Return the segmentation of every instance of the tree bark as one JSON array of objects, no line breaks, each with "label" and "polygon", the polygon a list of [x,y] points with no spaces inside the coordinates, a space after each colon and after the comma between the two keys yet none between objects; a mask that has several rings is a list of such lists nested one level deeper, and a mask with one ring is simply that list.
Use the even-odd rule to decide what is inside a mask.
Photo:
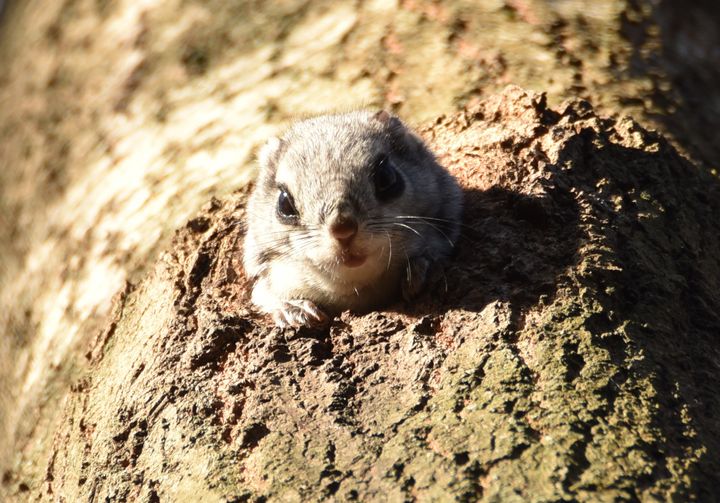
[{"label": "tree bark", "polygon": [[[714,384],[720,377],[720,294],[720,188],[712,167],[719,145],[705,125],[713,123],[714,69],[703,64],[713,51],[682,58],[676,47],[702,47],[713,35],[686,38],[688,24],[669,21],[676,6],[610,3],[587,19],[573,1],[552,9],[544,4],[508,2],[502,8],[404,1],[391,20],[377,5],[285,3],[286,12],[259,11],[234,28],[249,7],[189,4],[170,23],[168,7],[67,1],[56,10],[12,4],[2,26],[9,71],[0,82],[3,103],[1,232],[0,444],[3,500],[112,501],[417,500],[504,501],[717,500],[720,468],[720,402]],[[327,106],[321,95],[347,95],[344,84],[357,94],[331,104],[348,106],[355,98],[392,107],[424,125],[420,132],[465,188],[464,228],[457,254],[420,301],[364,315],[345,313],[326,330],[278,330],[250,309],[241,261],[248,169],[254,146],[278,123],[294,112]],[[22,53],[17,41],[32,18],[43,35]],[[485,28],[494,21],[517,39],[488,42]],[[700,89],[708,94],[707,108],[696,111],[688,96]],[[633,112],[671,138],[651,131],[617,112]],[[510,86],[494,95],[509,79],[549,91],[545,94]],[[291,83],[302,71],[318,74],[305,88]],[[261,37],[259,45],[226,48]],[[60,48],[35,66],[27,62]],[[443,74],[426,70],[447,63]]]}]

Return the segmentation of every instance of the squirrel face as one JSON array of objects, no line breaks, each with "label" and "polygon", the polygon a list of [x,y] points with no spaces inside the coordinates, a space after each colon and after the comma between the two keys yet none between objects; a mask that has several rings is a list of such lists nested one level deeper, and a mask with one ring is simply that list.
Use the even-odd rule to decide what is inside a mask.
[{"label": "squirrel face", "polygon": [[[249,202],[249,221],[245,249],[245,268],[251,276],[260,277],[282,264],[285,271],[291,263],[306,277],[287,278],[287,290],[303,289],[301,284],[309,285],[303,297],[328,304],[328,299],[340,298],[339,291],[350,288],[359,296],[362,289],[387,277],[396,277],[411,257],[436,248],[438,256],[451,247],[458,233],[457,221],[460,207],[459,189],[450,175],[438,165],[423,143],[396,118],[383,111],[378,113],[360,112],[320,116],[296,123],[280,138],[271,139],[261,150],[259,179]],[[276,273],[273,282],[279,296],[285,294]],[[338,300],[338,308],[348,307]]]},{"label": "squirrel face", "polygon": [[[288,239],[295,252],[303,251],[305,242],[312,237],[313,245],[304,250],[309,260],[315,265],[340,277],[351,272],[344,269],[364,266],[368,259],[377,260],[390,253],[391,237],[383,224],[400,210],[407,185],[402,175],[388,154],[382,152],[383,148],[375,148],[380,152],[369,152],[358,160],[358,164],[348,169],[342,169],[326,159],[311,159],[310,162],[327,162],[329,168],[323,177],[328,183],[322,184],[313,179],[306,183],[296,177],[297,169],[280,163],[277,173],[277,201],[275,212],[278,222],[288,228]],[[288,161],[293,162],[293,153],[288,152]],[[294,193],[303,195],[297,202]]]}]

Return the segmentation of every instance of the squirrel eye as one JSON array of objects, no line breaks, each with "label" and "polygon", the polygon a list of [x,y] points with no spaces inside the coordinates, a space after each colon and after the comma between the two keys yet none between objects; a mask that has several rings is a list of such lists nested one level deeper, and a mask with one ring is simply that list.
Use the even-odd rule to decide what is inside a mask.
[{"label": "squirrel eye", "polygon": [[298,218],[298,213],[291,195],[284,188],[280,188],[277,206],[277,213],[280,220],[284,223],[292,223]]},{"label": "squirrel eye", "polygon": [[375,189],[376,197],[382,202],[388,201],[399,196],[404,191],[404,182],[399,172],[390,160],[386,155],[383,155],[375,161],[372,177]]}]

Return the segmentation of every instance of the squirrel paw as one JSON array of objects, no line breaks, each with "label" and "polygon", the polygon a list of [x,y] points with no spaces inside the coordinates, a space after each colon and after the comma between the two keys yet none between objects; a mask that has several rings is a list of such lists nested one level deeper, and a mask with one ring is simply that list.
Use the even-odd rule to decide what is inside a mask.
[{"label": "squirrel paw", "polygon": [[313,303],[307,300],[289,300],[283,302],[281,306],[272,312],[272,317],[276,325],[282,328],[288,327],[315,326],[322,325],[328,321],[328,316]]},{"label": "squirrel paw", "polygon": [[421,256],[409,259],[406,269],[406,273],[402,281],[402,292],[403,298],[407,301],[417,298],[425,286],[427,282],[432,263],[427,257]]}]

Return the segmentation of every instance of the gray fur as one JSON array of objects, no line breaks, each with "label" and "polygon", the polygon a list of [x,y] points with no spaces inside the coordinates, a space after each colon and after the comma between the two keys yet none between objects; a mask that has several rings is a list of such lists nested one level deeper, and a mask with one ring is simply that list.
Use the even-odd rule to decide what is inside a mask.
[{"label": "gray fur", "polygon": [[[259,179],[249,201],[244,263],[247,273],[256,280],[253,301],[264,311],[274,313],[277,324],[297,325],[314,322],[307,310],[296,306],[315,305],[328,312],[335,313],[345,309],[368,309],[390,302],[402,293],[418,291],[425,278],[410,278],[413,270],[425,271],[428,267],[417,267],[416,261],[433,264],[450,253],[459,233],[462,193],[454,178],[438,164],[421,139],[408,130],[399,119],[385,112],[356,111],[315,117],[295,123],[279,139],[273,139],[261,150]],[[355,243],[367,260],[362,266],[352,270],[339,264],[337,244],[330,235],[329,225],[341,215],[350,215],[360,226]],[[372,162],[380,154],[388,155],[405,182],[404,192],[396,199],[383,203],[376,199],[372,176]],[[285,225],[275,216],[280,183],[286,187],[293,198],[300,217],[297,226]]]}]

